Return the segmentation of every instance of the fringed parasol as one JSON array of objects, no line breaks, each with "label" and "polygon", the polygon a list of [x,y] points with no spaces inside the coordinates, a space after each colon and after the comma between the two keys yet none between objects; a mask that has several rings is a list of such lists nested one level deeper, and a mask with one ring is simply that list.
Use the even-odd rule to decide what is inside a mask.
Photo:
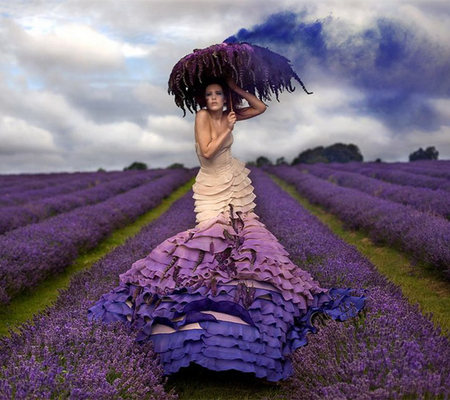
[{"label": "fringed parasol", "polygon": [[[193,114],[199,106],[199,97],[203,95],[204,86],[207,81],[214,78],[226,80],[230,76],[240,87],[258,97],[262,101],[270,101],[273,94],[279,102],[278,96],[284,89],[292,93],[295,89],[291,83],[291,79],[298,81],[306,93],[313,94],[308,92],[300,78],[292,68],[287,58],[266,48],[244,42],[242,43],[223,43],[210,46],[204,49],[194,49],[193,53],[189,54],[178,61],[171,72],[168,84],[168,93],[174,95],[176,105],[181,108],[186,116],[186,108]],[[235,106],[239,106],[242,102],[243,98],[233,91],[230,99]]]}]

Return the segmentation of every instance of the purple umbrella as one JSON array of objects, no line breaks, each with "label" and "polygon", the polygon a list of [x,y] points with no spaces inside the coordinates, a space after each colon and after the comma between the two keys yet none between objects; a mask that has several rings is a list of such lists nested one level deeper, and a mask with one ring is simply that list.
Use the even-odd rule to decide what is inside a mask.
[{"label": "purple umbrella", "polygon": [[[194,113],[199,105],[200,90],[209,79],[216,78],[226,80],[229,76],[243,89],[259,97],[261,101],[270,100],[273,93],[278,100],[278,96],[284,89],[292,93],[295,89],[291,84],[292,77],[298,81],[306,93],[313,94],[308,92],[300,78],[292,68],[288,59],[266,48],[246,43],[221,43],[202,49],[196,49],[178,61],[171,72],[168,84],[168,93],[174,95],[176,105],[181,108],[186,116],[185,108]],[[232,91],[231,98],[231,104],[238,105],[242,103],[242,97]]]}]

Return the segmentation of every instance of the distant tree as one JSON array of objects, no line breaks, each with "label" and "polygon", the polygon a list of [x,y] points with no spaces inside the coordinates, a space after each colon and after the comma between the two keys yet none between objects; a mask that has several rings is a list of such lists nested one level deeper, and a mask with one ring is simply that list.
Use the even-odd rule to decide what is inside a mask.
[{"label": "distant tree", "polygon": [[417,150],[409,155],[409,161],[426,160],[437,160],[438,158],[439,153],[435,148],[434,146],[431,146],[425,149],[424,151],[421,147]]},{"label": "distant tree", "polygon": [[273,164],[271,160],[264,156],[261,156],[256,159],[256,166],[259,167],[260,167],[268,165],[273,165]]},{"label": "distant tree", "polygon": [[320,162],[327,162],[327,160],[323,155],[324,148],[323,146],[319,146],[312,149],[308,149],[299,154],[292,162],[292,166],[293,165],[300,163],[308,163],[310,164]]},{"label": "distant tree", "polygon": [[134,162],[129,166],[124,168],[124,171],[129,170],[147,170],[147,164],[146,164],[142,162]]},{"label": "distant tree", "polygon": [[102,167],[98,168],[97,172],[105,172],[107,171],[103,168]]},{"label": "distant tree", "polygon": [[381,163],[383,161],[379,158],[378,158],[374,161],[377,163]]},{"label": "distant tree", "polygon": [[168,169],[172,169],[185,168],[183,164],[181,163],[174,163],[172,164],[167,167]]},{"label": "distant tree", "polygon": [[308,149],[299,154],[292,162],[292,166],[299,163],[308,163],[310,164],[320,162],[326,163],[329,162],[339,162],[343,163],[353,161],[363,161],[363,157],[358,147],[353,144],[348,144],[336,143],[327,147],[319,146],[312,149]]},{"label": "distant tree", "polygon": [[279,157],[278,159],[277,157],[276,164],[276,165],[280,165],[287,164],[287,163],[284,157]]},{"label": "distant tree", "polygon": [[352,144],[345,145],[341,143],[337,143],[332,145],[325,148],[324,153],[325,158],[330,162],[335,162],[344,163],[352,161],[363,161],[362,155],[359,149],[356,145]]},{"label": "distant tree", "polygon": [[246,166],[256,166],[256,162],[254,161],[248,161],[247,163],[246,161]]}]

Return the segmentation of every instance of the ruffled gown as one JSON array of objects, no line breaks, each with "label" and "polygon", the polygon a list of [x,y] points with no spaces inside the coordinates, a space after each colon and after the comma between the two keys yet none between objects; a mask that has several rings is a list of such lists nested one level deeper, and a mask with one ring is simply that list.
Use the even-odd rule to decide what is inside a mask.
[{"label": "ruffled gown", "polygon": [[255,197],[245,164],[231,155],[232,135],[212,159],[203,158],[196,142],[196,150],[201,166],[193,186],[197,226],[167,239],[144,258],[136,261],[129,270],[120,276],[120,285],[102,297],[88,312],[89,317],[107,322],[120,321],[131,324],[138,330],[137,341],[151,340],[164,368],[165,374],[171,374],[192,363],[217,371],[234,370],[251,373],[260,378],[276,381],[289,377],[293,370],[288,356],[296,349],[307,344],[307,333],[318,331],[312,324],[312,315],[321,312],[341,321],[354,316],[365,306],[365,296],[351,296],[350,289],[322,289],[309,273],[292,263],[287,252],[254,213]]}]

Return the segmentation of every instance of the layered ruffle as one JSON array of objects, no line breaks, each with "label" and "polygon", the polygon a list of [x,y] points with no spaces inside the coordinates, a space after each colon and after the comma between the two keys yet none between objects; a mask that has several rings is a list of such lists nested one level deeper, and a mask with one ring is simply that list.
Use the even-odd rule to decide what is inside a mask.
[{"label": "layered ruffle", "polygon": [[292,301],[295,306],[305,311],[312,302],[315,294],[326,293],[328,289],[321,288],[308,272],[304,271],[291,262],[284,248],[253,212],[243,213],[239,211],[235,212],[232,204],[227,211],[186,231],[167,239],[155,248],[146,258],[136,261],[126,273],[120,275],[121,282],[146,287],[153,293],[163,295],[181,287],[192,287],[225,285],[231,282],[248,281],[255,285],[268,284],[280,293],[286,301]]},{"label": "layered ruffle", "polygon": [[248,176],[250,171],[241,160],[233,158],[230,154],[226,153],[219,156],[230,158],[221,164],[216,162],[215,167],[202,167],[197,175],[195,184],[193,186],[195,205],[196,218],[197,224],[215,217],[222,212],[227,210],[229,204],[233,204],[235,211],[248,212],[255,208],[253,187]]},{"label": "layered ruffle", "polygon": [[181,232],[163,242],[145,258],[135,262],[129,271],[120,276],[121,285],[104,296],[89,310],[89,317],[107,322],[121,320],[137,328],[139,341],[152,340],[160,357],[166,374],[174,373],[192,362],[216,371],[233,369],[253,373],[258,377],[273,381],[286,378],[292,373],[288,355],[297,348],[307,344],[307,333],[317,331],[312,322],[313,314],[324,313],[339,321],[355,316],[364,306],[365,296],[350,289],[323,289],[310,275],[291,262],[286,251],[253,212],[240,212],[229,205],[227,210],[187,231]]}]

